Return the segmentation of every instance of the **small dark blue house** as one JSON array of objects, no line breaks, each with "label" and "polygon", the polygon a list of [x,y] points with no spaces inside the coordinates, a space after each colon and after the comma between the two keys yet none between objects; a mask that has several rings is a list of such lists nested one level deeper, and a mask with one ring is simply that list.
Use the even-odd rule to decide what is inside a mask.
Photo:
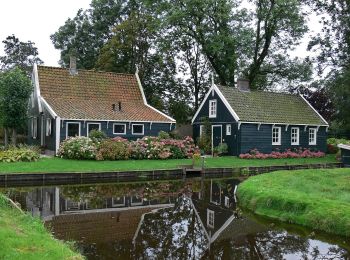
[{"label": "small dark blue house", "polygon": [[217,146],[221,143],[227,143],[230,155],[237,155],[248,152],[253,149],[257,148],[260,152],[269,153],[276,150],[282,151],[289,149],[301,147],[325,152],[328,124],[324,118],[300,95],[261,91],[250,91],[248,83],[239,80],[237,88],[232,87],[220,86],[213,84],[204,99],[192,120],[194,139],[198,139],[204,132],[204,122],[209,120],[211,127],[212,148]]},{"label": "small dark blue house", "polygon": [[168,132],[174,130],[176,121],[148,104],[143,91],[138,74],[124,74],[104,72],[89,70],[77,70],[72,61],[71,69],[41,66],[34,66],[32,77],[34,88],[29,104],[28,143],[44,146],[49,150],[57,152],[60,142],[69,137],[78,136],[88,136],[91,130],[95,129],[103,131],[110,137],[115,137],[119,136],[130,139],[136,139],[145,136],[156,136],[162,130]]}]

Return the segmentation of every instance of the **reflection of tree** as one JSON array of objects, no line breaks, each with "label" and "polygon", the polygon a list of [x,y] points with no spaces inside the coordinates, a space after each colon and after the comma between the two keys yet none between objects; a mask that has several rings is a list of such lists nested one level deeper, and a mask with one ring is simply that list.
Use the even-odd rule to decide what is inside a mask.
[{"label": "reflection of tree", "polygon": [[146,214],[135,243],[135,258],[168,259],[198,259],[203,253],[207,249],[208,241],[204,234],[198,218],[197,218],[193,209],[189,198],[185,196],[180,196],[174,208],[163,209],[151,214]]},{"label": "reflection of tree", "polygon": [[167,196],[176,195],[182,193],[187,193],[191,188],[193,184],[192,182],[189,183],[181,181],[175,181],[171,182],[147,182],[135,183],[106,185],[84,186],[66,186],[61,189],[62,195],[64,198],[76,202],[88,201],[92,205],[100,205],[104,203],[106,199],[114,197],[133,196],[147,200],[159,199]]},{"label": "reflection of tree", "polygon": [[230,240],[224,240],[215,242],[211,247],[209,255],[213,258],[247,259],[285,259],[287,255],[292,256],[296,259],[349,259],[350,255],[347,251],[339,247],[330,245],[316,240],[311,240],[307,238],[291,234],[284,231],[267,231],[262,233],[248,235],[241,237],[236,237]]}]

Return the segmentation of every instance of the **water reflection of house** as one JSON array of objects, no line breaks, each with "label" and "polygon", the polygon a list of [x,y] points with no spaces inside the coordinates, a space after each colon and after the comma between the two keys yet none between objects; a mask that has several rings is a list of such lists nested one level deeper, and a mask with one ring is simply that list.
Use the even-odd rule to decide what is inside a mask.
[{"label": "water reflection of house", "polygon": [[199,192],[192,195],[191,201],[195,212],[197,216],[200,220],[203,230],[207,237],[210,244],[214,242],[217,238],[230,224],[236,217],[235,211],[236,207],[236,203],[235,190],[239,182],[235,180],[225,181],[226,182],[211,180],[210,183],[209,194],[203,189]]},{"label": "water reflection of house", "polygon": [[176,195],[166,196],[150,199],[146,199],[136,195],[113,196],[102,198],[98,198],[95,196],[85,193],[79,198],[70,197],[63,194],[60,188],[56,187],[49,188],[36,188],[31,192],[27,193],[24,200],[26,204],[21,206],[25,208],[35,216],[39,216],[45,221],[50,220],[55,216],[72,214],[87,213],[93,213],[113,211],[120,209],[129,209],[132,207],[156,207],[164,205],[166,206],[173,203],[176,198]]}]

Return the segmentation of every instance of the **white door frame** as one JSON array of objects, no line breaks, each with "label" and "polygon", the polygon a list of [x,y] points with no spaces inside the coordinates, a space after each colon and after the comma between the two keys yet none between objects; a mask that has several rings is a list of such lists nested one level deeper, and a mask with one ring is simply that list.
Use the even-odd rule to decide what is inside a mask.
[{"label": "white door frame", "polygon": [[212,131],[211,136],[212,134],[211,138],[212,144],[212,156],[213,154],[213,147],[214,149],[213,139],[214,127],[220,127],[221,129],[221,137],[220,140],[221,138],[220,143],[221,145],[222,141],[222,135],[223,137],[222,129],[222,125],[212,125]]}]

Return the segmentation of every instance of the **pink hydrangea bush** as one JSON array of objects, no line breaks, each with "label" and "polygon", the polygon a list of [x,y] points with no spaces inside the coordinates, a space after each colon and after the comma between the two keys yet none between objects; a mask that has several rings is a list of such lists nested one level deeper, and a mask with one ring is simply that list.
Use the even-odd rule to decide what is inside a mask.
[{"label": "pink hydrangea bush", "polygon": [[304,148],[299,148],[297,149],[288,149],[283,152],[277,151],[273,151],[272,153],[268,154],[259,152],[257,149],[252,149],[249,153],[241,154],[240,153],[239,158],[244,159],[274,159],[295,158],[320,158],[325,156],[325,153],[324,153],[320,151],[311,151],[310,149]]},{"label": "pink hydrangea bush", "polygon": [[171,159],[192,158],[193,154],[197,149],[192,138],[191,137],[187,137],[182,140],[170,139],[161,139],[158,137],[151,137],[147,136],[142,138],[135,141],[131,141],[129,145],[130,150],[131,158],[136,159]]}]

